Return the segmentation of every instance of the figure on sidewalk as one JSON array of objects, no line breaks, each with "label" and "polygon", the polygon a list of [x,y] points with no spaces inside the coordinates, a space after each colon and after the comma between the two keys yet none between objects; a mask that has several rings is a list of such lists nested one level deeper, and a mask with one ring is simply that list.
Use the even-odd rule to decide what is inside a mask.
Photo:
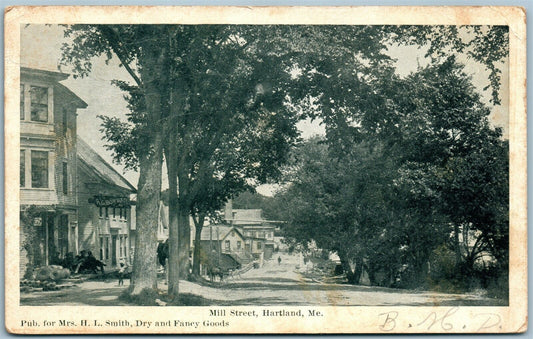
[{"label": "figure on sidewalk", "polygon": [[121,261],[119,265],[118,278],[118,284],[119,286],[124,285],[124,277],[126,273],[127,267],[125,263]]},{"label": "figure on sidewalk", "polygon": [[282,260],[280,256],[278,256],[278,265],[282,264],[281,263],[281,259]]}]

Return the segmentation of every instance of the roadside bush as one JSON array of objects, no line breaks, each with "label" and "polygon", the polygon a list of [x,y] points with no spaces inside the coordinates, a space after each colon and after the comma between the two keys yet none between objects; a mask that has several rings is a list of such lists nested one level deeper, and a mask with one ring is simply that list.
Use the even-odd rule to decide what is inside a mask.
[{"label": "roadside bush", "polygon": [[443,245],[433,252],[430,258],[430,271],[428,277],[428,285],[431,290],[442,292],[455,293],[473,292],[482,290],[489,297],[508,300],[508,279],[507,268],[501,266],[494,262],[486,263],[480,262],[470,265],[467,263],[455,264],[455,253]]},{"label": "roadside bush", "polygon": [[455,253],[445,245],[441,245],[434,250],[430,257],[430,269],[428,277],[428,287],[432,290],[451,293],[458,293],[466,291],[466,288],[464,280],[459,278],[459,274],[458,268],[455,263]]},{"label": "roadside bush", "polygon": [[444,245],[442,245],[435,249],[430,257],[430,270],[429,275],[431,280],[435,281],[446,280],[454,277],[456,274],[455,256],[454,252],[449,249]]},{"label": "roadside bush", "polygon": [[209,306],[214,304],[209,300],[197,295],[191,294],[185,293],[187,294],[179,294],[179,296],[167,304],[170,306]]},{"label": "roadside bush", "polygon": [[509,284],[508,277],[507,268],[496,264],[497,263],[492,263],[488,265],[481,267],[476,266],[474,273],[476,280],[479,281],[480,286],[487,291],[487,296],[494,298],[500,298],[498,299],[508,300],[509,296]]}]

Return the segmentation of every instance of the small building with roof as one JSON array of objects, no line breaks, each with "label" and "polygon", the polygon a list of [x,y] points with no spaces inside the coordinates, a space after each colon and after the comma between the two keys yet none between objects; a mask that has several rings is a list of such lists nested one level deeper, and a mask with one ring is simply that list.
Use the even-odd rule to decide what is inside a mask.
[{"label": "small building with roof", "polygon": [[244,238],[240,231],[235,227],[227,225],[207,225],[202,228],[201,237],[201,244],[202,248],[210,252],[214,250],[221,253],[244,255],[245,250],[244,245]]},{"label": "small building with roof", "polygon": [[262,217],[262,209],[233,209],[231,200],[226,204],[225,211],[225,216],[226,222],[238,229],[245,239],[245,251],[258,259],[263,257],[266,261],[271,258],[275,249],[274,234],[276,227]]},{"label": "small building with roof", "polygon": [[79,250],[91,251],[95,257],[109,266],[114,267],[122,260],[130,264],[133,258],[130,250],[134,247],[132,234],[135,230],[135,225],[132,218],[132,194],[136,193],[136,189],[94,150],[78,136],[77,158],[78,162],[78,195],[79,211],[78,215],[79,239]]}]

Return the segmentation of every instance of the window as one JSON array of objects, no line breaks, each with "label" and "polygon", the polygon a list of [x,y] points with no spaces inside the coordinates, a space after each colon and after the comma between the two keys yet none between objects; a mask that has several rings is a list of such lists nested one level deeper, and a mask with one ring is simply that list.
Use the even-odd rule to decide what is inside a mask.
[{"label": "window", "polygon": [[30,105],[31,117],[31,121],[44,122],[48,122],[48,88],[44,87],[31,86],[30,89],[31,107]]},{"label": "window", "polygon": [[25,106],[24,102],[25,98],[24,93],[24,86],[22,83],[20,86],[20,120],[24,120],[25,119],[25,115],[24,106]]},{"label": "window", "polygon": [[262,249],[262,243],[261,242],[257,242],[257,248],[258,250]]},{"label": "window", "polygon": [[34,188],[48,188],[48,152],[44,151],[31,151],[31,164],[32,186]]},{"label": "window", "polygon": [[69,218],[68,214],[61,214],[60,219],[59,228],[57,238],[58,236],[58,248],[57,248],[60,257],[64,257],[67,254],[68,250],[68,232]]},{"label": "window", "polygon": [[237,241],[237,249],[240,250],[242,245],[241,246],[241,241]]},{"label": "window", "polygon": [[109,254],[110,242],[111,240],[109,236],[107,236],[106,239],[105,244],[106,242],[105,253],[105,259],[108,260],[109,260]]},{"label": "window", "polygon": [[100,256],[100,260],[104,261],[109,259],[110,240],[110,236],[106,234],[107,235],[100,235],[99,240],[100,250],[99,252]]},{"label": "window", "polygon": [[25,152],[24,150],[20,150],[20,187],[25,187],[25,167],[26,169],[25,162]]},{"label": "window", "polygon": [[104,209],[103,207],[99,207],[99,217],[102,218],[104,213]]},{"label": "window", "polygon": [[68,167],[67,162],[63,162],[62,167],[62,186],[63,194],[66,195],[68,194]]},{"label": "window", "polygon": [[114,206],[112,210],[113,212],[113,219],[116,219],[116,209]]},{"label": "window", "polygon": [[124,235],[123,238],[123,256],[126,257],[127,257],[127,235]]},{"label": "window", "polygon": [[99,240],[100,246],[100,258],[98,259],[103,260],[104,258],[104,238],[102,237],[101,236]]},{"label": "window", "polygon": [[247,243],[245,245],[245,250],[249,252],[250,252],[250,245],[251,244]]},{"label": "window", "polygon": [[108,218],[109,216],[109,208],[107,207],[105,207],[105,217]]},{"label": "window", "polygon": [[225,242],[225,249],[226,251],[230,251],[230,242],[231,241],[227,240]]}]

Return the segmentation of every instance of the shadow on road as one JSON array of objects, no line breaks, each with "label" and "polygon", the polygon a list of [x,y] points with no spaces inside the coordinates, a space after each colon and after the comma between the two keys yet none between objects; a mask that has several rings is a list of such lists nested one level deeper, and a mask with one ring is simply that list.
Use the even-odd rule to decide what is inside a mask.
[{"label": "shadow on road", "polygon": [[76,305],[103,306],[126,306],[127,304],[118,300],[118,296],[122,292],[124,288],[97,289],[82,289],[78,287],[76,287],[56,292],[41,292],[37,295],[33,295],[21,296],[20,301],[20,306],[46,306],[67,305],[71,304]]}]

